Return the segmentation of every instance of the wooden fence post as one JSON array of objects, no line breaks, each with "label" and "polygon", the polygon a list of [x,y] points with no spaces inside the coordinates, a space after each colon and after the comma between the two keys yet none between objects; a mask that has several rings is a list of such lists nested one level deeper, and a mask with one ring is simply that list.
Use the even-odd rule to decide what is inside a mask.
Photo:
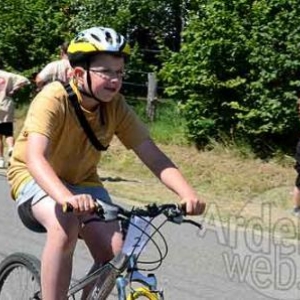
[{"label": "wooden fence post", "polygon": [[147,116],[150,120],[152,122],[154,121],[156,104],[157,102],[157,79],[155,73],[151,72],[153,73],[148,73],[148,80],[147,84],[148,88],[147,97],[147,101],[146,112]]}]

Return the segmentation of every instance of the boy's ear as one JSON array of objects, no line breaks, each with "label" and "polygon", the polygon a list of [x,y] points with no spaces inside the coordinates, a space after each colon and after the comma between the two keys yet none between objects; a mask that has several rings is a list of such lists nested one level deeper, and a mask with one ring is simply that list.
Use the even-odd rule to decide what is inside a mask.
[{"label": "boy's ear", "polygon": [[85,70],[81,67],[77,67],[73,68],[73,75],[77,77],[82,77],[85,72]]}]

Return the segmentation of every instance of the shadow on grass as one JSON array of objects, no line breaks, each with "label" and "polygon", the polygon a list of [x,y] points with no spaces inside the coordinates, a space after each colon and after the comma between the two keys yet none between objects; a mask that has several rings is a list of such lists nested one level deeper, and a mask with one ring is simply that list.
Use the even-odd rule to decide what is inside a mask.
[{"label": "shadow on grass", "polygon": [[125,182],[140,183],[140,181],[131,179],[128,179],[120,177],[116,176],[118,177],[113,177],[107,176],[109,177],[100,177],[101,181],[114,182]]}]

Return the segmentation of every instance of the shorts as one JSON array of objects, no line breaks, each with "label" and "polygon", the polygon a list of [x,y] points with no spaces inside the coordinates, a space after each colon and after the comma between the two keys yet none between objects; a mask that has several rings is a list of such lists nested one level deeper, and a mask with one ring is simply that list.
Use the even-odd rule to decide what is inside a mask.
[{"label": "shorts", "polygon": [[295,157],[296,163],[294,167],[297,172],[297,176],[295,182],[295,186],[299,188],[300,190],[300,138],[299,140],[296,147],[296,152]]},{"label": "shorts", "polygon": [[[17,204],[18,212],[20,218],[24,225],[29,229],[36,232],[46,232],[46,230],[35,218],[32,211],[32,207],[39,202],[45,200],[55,201],[33,180],[31,180],[22,187],[16,200]],[[85,187],[81,186],[76,186],[65,183],[66,187],[74,194],[90,194],[94,198],[98,198],[105,202],[110,203],[112,202],[110,197],[106,189],[100,186]]]},{"label": "shorts", "polygon": [[14,118],[14,103],[12,98],[10,97],[6,97],[0,101],[0,123],[13,122]]},{"label": "shorts", "polygon": [[11,122],[6,122],[4,123],[0,123],[0,135],[2,135],[8,137],[12,137],[13,135],[13,123]]}]

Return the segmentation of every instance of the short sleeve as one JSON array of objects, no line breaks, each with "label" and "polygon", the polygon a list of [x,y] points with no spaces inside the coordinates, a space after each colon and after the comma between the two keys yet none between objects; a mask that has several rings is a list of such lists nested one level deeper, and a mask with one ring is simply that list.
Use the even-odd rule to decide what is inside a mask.
[{"label": "short sleeve", "polygon": [[116,108],[117,123],[116,130],[116,134],[117,136],[127,149],[131,149],[139,145],[144,141],[149,138],[149,132],[146,126],[138,117],[131,107],[128,105],[123,97],[120,97]]},{"label": "short sleeve", "polygon": [[13,89],[14,89],[19,86],[22,85],[30,84],[29,78],[28,80],[26,77],[16,74],[15,73],[12,77],[13,85]]},{"label": "short sleeve", "polygon": [[53,88],[53,86],[61,85],[58,83],[54,83],[44,88],[35,98],[32,102],[29,108],[25,124],[24,125],[24,129],[26,133],[31,133],[33,132],[42,134],[49,138],[50,140],[57,136],[60,130],[63,123],[64,113],[65,109],[64,104],[64,98],[65,96],[62,89]]},{"label": "short sleeve", "polygon": [[52,81],[53,74],[55,73],[54,71],[55,67],[54,63],[56,62],[52,62],[48,64],[38,73],[38,77],[45,82]]}]

